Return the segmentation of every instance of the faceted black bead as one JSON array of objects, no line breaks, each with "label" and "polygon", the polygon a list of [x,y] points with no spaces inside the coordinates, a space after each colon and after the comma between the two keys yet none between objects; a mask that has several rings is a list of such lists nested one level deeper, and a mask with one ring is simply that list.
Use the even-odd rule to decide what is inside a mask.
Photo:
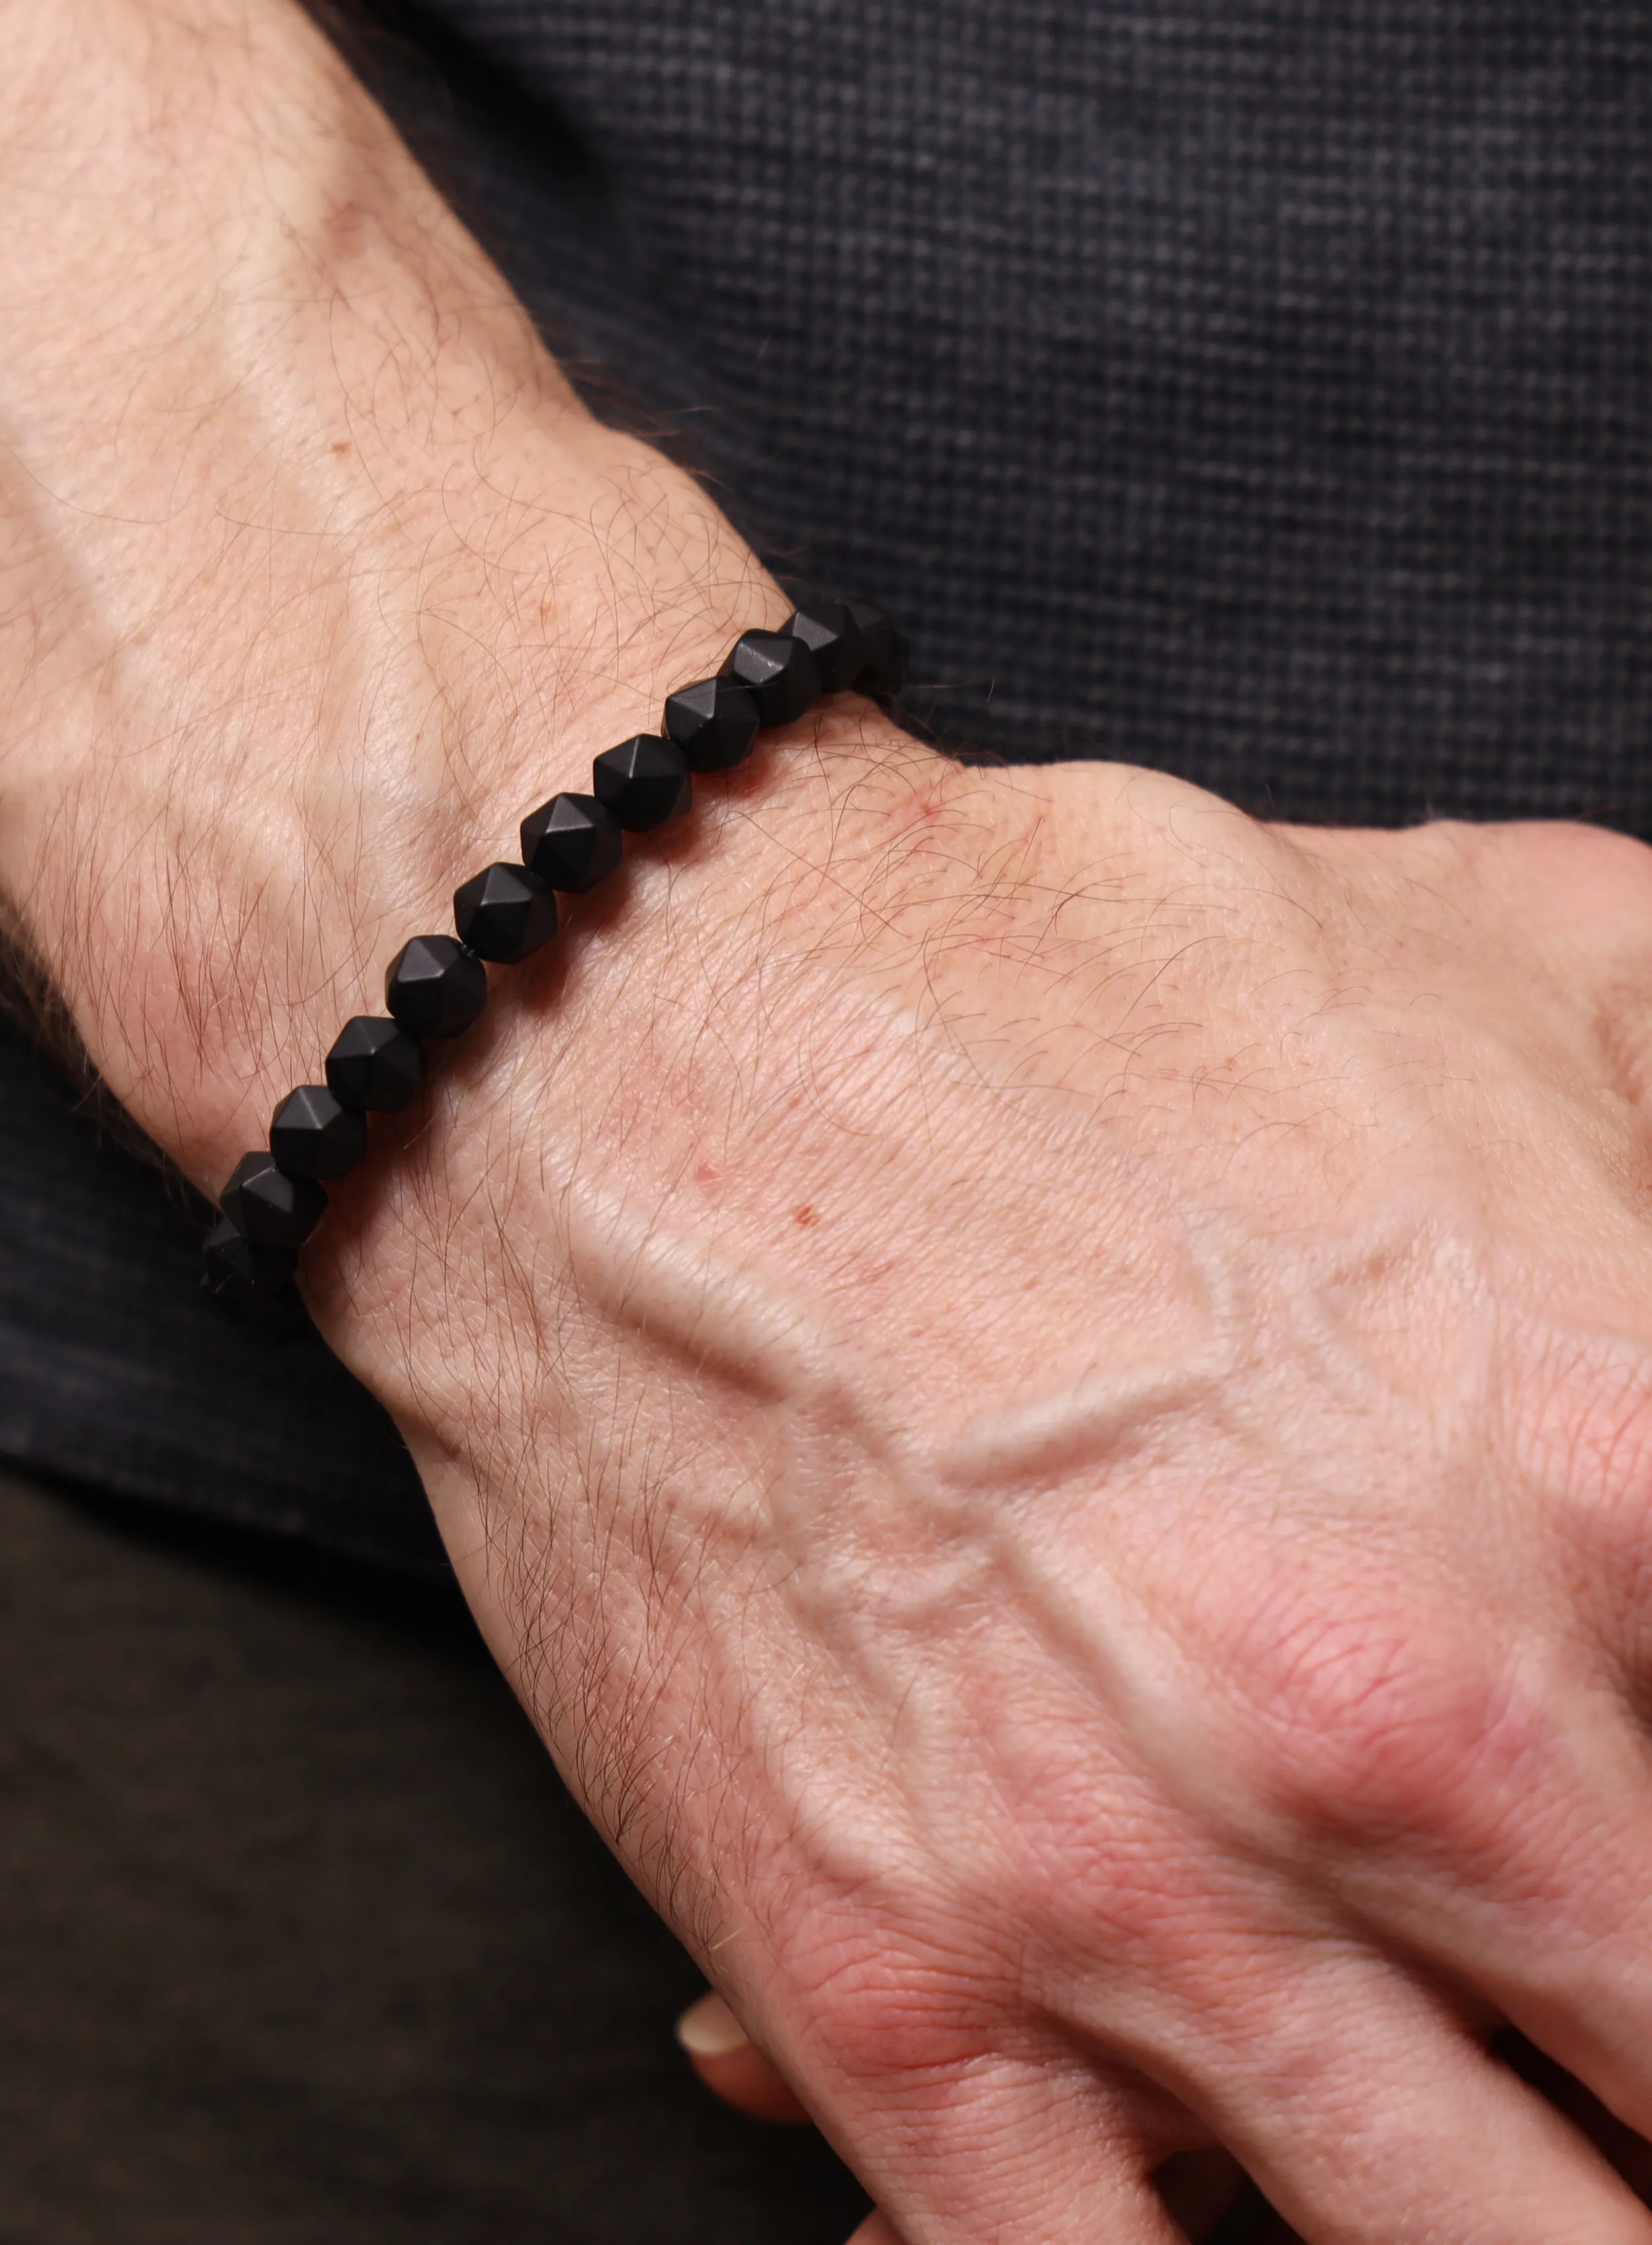
[{"label": "faceted black bead", "polygon": [[682,750],[693,772],[701,773],[730,769],[742,762],[750,752],[761,723],[756,705],[749,693],[729,678],[718,677],[696,683],[672,694],[665,706],[666,731]]},{"label": "faceted black bead", "polygon": [[870,652],[868,661],[856,682],[859,690],[875,698],[887,698],[898,695],[905,686],[908,672],[908,648],[904,637],[882,612],[868,604],[852,601],[846,604],[850,614],[864,636]]},{"label": "faceted black bead", "polygon": [[549,941],[557,933],[558,917],[553,889],[536,873],[524,865],[498,862],[463,885],[454,897],[455,923],[461,940],[481,958],[500,963],[517,964]]},{"label": "faceted black bead", "polygon": [[281,1169],[271,1153],[261,1150],[244,1156],[219,1196],[221,1212],[240,1235],[255,1245],[298,1249],[311,1232],[328,1205],[326,1192],[318,1182],[292,1177]]},{"label": "faceted black bead", "polygon": [[593,786],[597,797],[624,830],[647,832],[688,810],[693,789],[685,752],[674,742],[657,736],[640,735],[599,755],[593,762]]},{"label": "faceted black bead", "polygon": [[853,688],[870,659],[871,650],[865,635],[845,605],[833,604],[797,610],[786,628],[809,648],[820,676],[823,693],[830,694]]},{"label": "faceted black bead", "polygon": [[564,792],[555,797],[525,819],[520,829],[523,862],[552,888],[570,893],[586,892],[617,868],[623,851],[620,828],[612,815],[593,797]]},{"label": "faceted black bead", "polygon": [[483,962],[451,936],[416,936],[402,949],[386,973],[386,1005],[392,1017],[412,1035],[425,1038],[453,1038],[465,1031],[483,1012],[487,998],[487,978]]},{"label": "faceted black bead", "polygon": [[276,1109],[271,1123],[269,1143],[272,1155],[288,1176],[298,1178],[332,1179],[344,1176],[360,1162],[366,1152],[366,1124],[363,1114],[342,1103],[329,1088],[312,1085],[301,1087],[290,1093]]},{"label": "faceted black bead", "polygon": [[418,1041],[394,1021],[380,1017],[357,1016],[348,1022],[328,1055],[324,1068],[328,1087],[343,1106],[363,1110],[396,1111],[407,1104],[419,1089],[424,1071]]},{"label": "faceted black bead", "polygon": [[784,724],[802,716],[819,697],[822,682],[812,655],[802,641],[787,631],[751,630],[741,635],[722,667],[722,673],[752,694],[763,725]]},{"label": "faceted black bead", "polygon": [[296,1258],[289,1249],[253,1245],[227,1219],[213,1229],[203,1245],[202,1285],[220,1308],[231,1314],[245,1332],[262,1340],[278,1341],[304,1331],[308,1322],[304,1306],[292,1279]]},{"label": "faceted black bead", "polygon": [[202,1283],[207,1291],[220,1299],[236,1302],[255,1294],[274,1296],[290,1288],[296,1265],[296,1256],[290,1248],[258,1245],[249,1240],[226,1217],[208,1233],[202,1248]]}]

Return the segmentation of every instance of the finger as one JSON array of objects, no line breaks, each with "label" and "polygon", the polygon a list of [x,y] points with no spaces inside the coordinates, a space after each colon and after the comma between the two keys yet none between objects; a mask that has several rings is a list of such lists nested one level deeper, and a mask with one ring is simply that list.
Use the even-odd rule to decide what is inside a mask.
[{"label": "finger", "polygon": [[677,2022],[676,2037],[704,2084],[726,2102],[753,2117],[778,2122],[805,2122],[810,2116],[779,2072],[752,2043],[737,2018],[721,1997],[711,1991],[684,2012]]},{"label": "finger", "polygon": [[[988,2055],[910,2078],[856,2065],[848,2099],[827,2092],[829,2129],[879,2202],[879,2211],[852,2242],[860,2245],[1187,2245],[1151,2175],[1170,2147],[1135,2106],[1077,2049],[1060,2048],[1050,2058],[1035,2060]],[[1189,2123],[1180,2135],[1201,2133]]]},{"label": "finger", "polygon": [[1636,2131],[1652,2134],[1652,1904],[1647,1866],[1652,1862],[1652,1801],[1643,1745],[1603,1689],[1581,1706],[1554,1692],[1543,1751],[1513,1756],[1502,1780],[1483,1767],[1401,1847],[1391,1845],[1374,1862],[1362,1851],[1344,1865],[1337,1883],[1388,1946],[1398,1941],[1455,1984],[1466,1985]]},{"label": "finger", "polygon": [[[1588,2090],[1518,2033],[1500,2034],[1493,2047],[1520,2079],[1538,2091],[1603,2154],[1643,2205],[1652,2206],[1652,2144],[1611,2114]],[[1202,2184],[1195,2183],[1193,2201],[1179,2187],[1166,2191],[1167,2201],[1195,2245],[1294,2245],[1295,2236],[1246,2181],[1214,2224],[1209,2221],[1209,2201]],[[1225,2153],[1177,2154],[1167,2167],[1228,2159]],[[1158,2181],[1165,2187],[1165,2168],[1160,2168]]]},{"label": "finger", "polygon": [[[1425,1631],[1398,1617],[1391,1586],[1374,1573],[1352,1604],[1335,1581],[1293,1580],[1290,1603],[1311,1586],[1324,1592],[1302,1621],[1278,1628],[1269,1648],[1273,1660],[1242,1756],[1266,1810],[1240,1833],[1296,1869],[1306,1891],[1330,1889],[1389,1953],[1402,1948],[1446,1984],[1469,1991],[1582,2080],[1630,2126],[1652,2134],[1652,1792],[1645,1743],[1624,1711],[1623,1682],[1604,1652],[1588,1648],[1559,1611],[1491,1634],[1459,1594],[1431,1609]],[[1583,1428],[1558,1407],[1546,1441],[1572,1450],[1620,1450],[1635,1465],[1644,1538],[1652,1426]],[[1575,1568],[1556,1553],[1554,1595],[1570,1599]],[[1527,1432],[1510,1455],[1537,1457],[1537,1436]]]},{"label": "finger", "polygon": [[1162,2077],[1242,2162],[1289,2225],[1312,2245],[1418,2245],[1443,2237],[1474,2245],[1652,2245],[1652,2219],[1607,2161],[1560,2114],[1486,2051],[1434,1995],[1373,1957],[1347,1951],[1304,1975],[1304,1949],[1292,1943],[1272,1961],[1270,1985],[1283,1994],[1188,2014],[1176,2031],[1188,2055]]}]

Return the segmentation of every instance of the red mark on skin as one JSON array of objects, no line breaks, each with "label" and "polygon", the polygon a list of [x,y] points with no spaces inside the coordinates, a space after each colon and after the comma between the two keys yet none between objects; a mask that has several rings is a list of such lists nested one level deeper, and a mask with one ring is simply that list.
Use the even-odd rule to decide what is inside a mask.
[{"label": "red mark on skin", "polygon": [[337,440],[331,444],[330,449],[334,456],[343,456],[352,449],[347,440]]},{"label": "red mark on skin", "polygon": [[819,1219],[816,1211],[811,1204],[802,1204],[795,1211],[795,1221],[799,1227],[807,1228],[813,1226]]},{"label": "red mark on skin", "polygon": [[717,1182],[718,1173],[714,1166],[708,1162],[702,1161],[697,1164],[694,1173],[696,1182],[705,1185],[709,1185]]}]

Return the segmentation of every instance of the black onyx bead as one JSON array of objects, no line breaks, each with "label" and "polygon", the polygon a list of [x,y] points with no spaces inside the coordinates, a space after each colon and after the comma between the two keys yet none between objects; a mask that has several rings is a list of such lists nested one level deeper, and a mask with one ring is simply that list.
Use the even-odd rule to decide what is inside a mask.
[{"label": "black onyx bead", "polygon": [[819,697],[822,682],[812,655],[802,641],[788,631],[751,630],[741,635],[722,667],[722,674],[751,693],[763,725],[782,725],[801,717]]},{"label": "black onyx bead", "polygon": [[565,792],[555,797],[525,819],[520,829],[523,862],[553,889],[571,893],[588,892],[619,866],[622,852],[621,831],[614,817],[592,797]]},{"label": "black onyx bead", "polygon": [[696,683],[672,694],[665,706],[665,730],[683,751],[692,772],[701,773],[728,770],[742,762],[750,752],[760,725],[757,707],[749,692],[727,677],[718,677]]},{"label": "black onyx bead", "polygon": [[828,695],[853,688],[870,659],[871,650],[865,635],[845,605],[831,604],[796,611],[787,629],[809,649],[821,680],[823,692]]},{"label": "black onyx bead", "polygon": [[240,1232],[228,1218],[222,1219],[208,1233],[202,1248],[202,1282],[208,1292],[222,1300],[240,1302],[254,1295],[273,1298],[285,1293],[290,1288],[296,1266],[296,1256],[290,1248],[254,1244]]},{"label": "black onyx bead", "polygon": [[417,936],[406,944],[388,969],[385,989],[388,1011],[411,1035],[441,1040],[457,1036],[468,1029],[484,1010],[487,997],[487,978],[483,962],[452,936]]},{"label": "black onyx bead", "polygon": [[660,826],[690,808],[692,785],[688,763],[682,749],[674,742],[657,736],[640,735],[599,755],[593,761],[593,786],[597,797],[623,830],[645,832]]},{"label": "black onyx bead", "polygon": [[348,1022],[327,1055],[325,1072],[328,1088],[343,1106],[362,1110],[395,1111],[406,1105],[419,1089],[423,1075],[423,1057],[418,1041],[394,1021],[380,1017],[357,1016]]},{"label": "black onyx bead", "polygon": [[267,1342],[285,1340],[304,1330],[308,1321],[293,1279],[296,1259],[291,1250],[250,1244],[226,1219],[212,1230],[203,1245],[202,1285],[220,1307],[231,1314],[247,1333]]},{"label": "black onyx bead", "polygon": [[359,1163],[366,1152],[366,1124],[363,1114],[342,1103],[329,1088],[312,1085],[295,1089],[275,1110],[270,1128],[269,1151],[289,1177],[315,1180],[340,1178]]},{"label": "black onyx bead", "polygon": [[261,1150],[243,1156],[220,1196],[220,1210],[237,1231],[254,1245],[298,1249],[310,1234],[328,1206],[327,1195],[319,1182],[291,1177],[280,1167],[272,1154]]},{"label": "black onyx bead", "polygon": [[558,919],[554,893],[549,884],[524,865],[498,862],[465,883],[454,894],[455,925],[464,945],[484,960],[507,964],[517,964],[548,942],[557,933]]},{"label": "black onyx bead", "polygon": [[851,601],[846,604],[850,615],[866,640],[870,652],[868,661],[856,682],[860,691],[874,697],[885,699],[900,694],[905,686],[908,672],[908,647],[904,636],[881,611],[867,604]]}]

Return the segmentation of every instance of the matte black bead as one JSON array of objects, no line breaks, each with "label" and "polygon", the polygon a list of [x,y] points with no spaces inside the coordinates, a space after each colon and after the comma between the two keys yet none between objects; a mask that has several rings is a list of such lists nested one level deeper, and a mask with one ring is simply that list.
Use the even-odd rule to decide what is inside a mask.
[{"label": "matte black bead", "polygon": [[445,1039],[461,1035],[483,1012],[487,998],[487,978],[483,962],[453,937],[438,935],[414,937],[399,953],[388,971],[385,985],[387,1009],[403,1028],[418,1037]]},{"label": "matte black bead", "polygon": [[227,1217],[221,1219],[207,1235],[202,1248],[202,1282],[208,1292],[222,1300],[239,1301],[254,1295],[275,1296],[290,1288],[296,1266],[296,1256],[290,1248],[260,1245],[249,1241]]},{"label": "matte black bead", "polygon": [[525,818],[520,830],[523,862],[553,889],[571,893],[588,892],[619,866],[622,853],[622,835],[617,821],[593,797],[562,792]]},{"label": "matte black bead", "polygon": [[293,1278],[296,1258],[289,1249],[253,1245],[226,1220],[213,1229],[203,1245],[202,1285],[219,1307],[233,1316],[243,1331],[261,1340],[274,1342],[289,1338],[307,1329],[308,1317]]},{"label": "matte black bead", "polygon": [[498,862],[463,885],[454,894],[455,923],[461,940],[482,959],[505,964],[518,963],[552,939],[557,932],[558,916],[553,890],[538,874],[523,865]]},{"label": "matte black bead", "polygon": [[343,1106],[362,1110],[395,1111],[405,1106],[419,1089],[423,1075],[423,1055],[417,1041],[393,1020],[360,1015],[349,1021],[327,1055],[325,1072],[328,1087]]},{"label": "matte black bead", "polygon": [[845,604],[831,604],[797,610],[786,627],[810,650],[825,694],[846,691],[854,687],[870,660],[871,649],[865,635]]},{"label": "matte black bead", "polygon": [[802,716],[821,695],[821,677],[809,648],[789,631],[752,630],[743,634],[722,667],[723,674],[751,692],[763,725],[784,724]]},{"label": "matte black bead", "polygon": [[280,1167],[271,1153],[261,1150],[244,1156],[219,1196],[222,1213],[243,1238],[258,1246],[279,1246],[295,1250],[302,1245],[328,1207],[328,1197],[319,1182],[291,1177]]},{"label": "matte black bead", "polygon": [[640,735],[599,755],[593,761],[593,785],[596,795],[623,830],[643,832],[657,828],[689,809],[693,786],[686,755],[675,743],[657,736]]},{"label": "matte black bead", "polygon": [[749,693],[729,678],[719,677],[694,683],[671,695],[665,706],[665,730],[684,752],[691,770],[699,773],[727,770],[739,764],[749,754],[761,724],[756,704]]},{"label": "matte black bead", "polygon": [[906,640],[884,614],[868,604],[852,601],[845,604],[852,619],[863,633],[870,649],[868,661],[856,682],[860,691],[875,697],[886,698],[899,695],[907,682],[909,657]]},{"label": "matte black bead", "polygon": [[269,1147],[277,1163],[290,1177],[318,1180],[341,1177],[359,1163],[366,1152],[366,1124],[363,1114],[342,1103],[328,1086],[298,1087],[277,1107],[270,1127]]}]

